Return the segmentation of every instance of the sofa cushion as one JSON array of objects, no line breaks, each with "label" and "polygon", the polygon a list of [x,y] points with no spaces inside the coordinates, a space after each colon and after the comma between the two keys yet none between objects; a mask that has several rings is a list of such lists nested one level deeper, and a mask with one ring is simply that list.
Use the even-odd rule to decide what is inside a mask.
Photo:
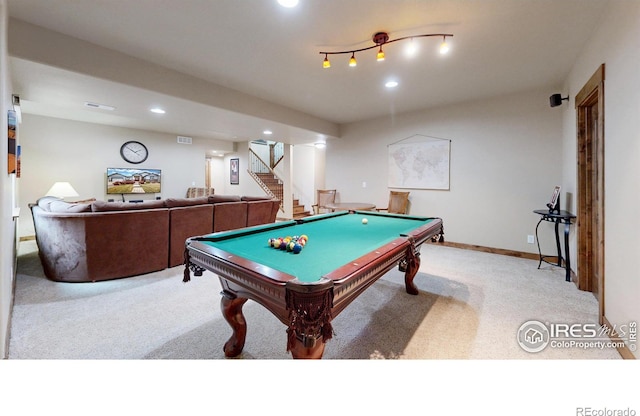
[{"label": "sofa cushion", "polygon": [[148,209],[165,208],[165,201],[161,200],[151,200],[138,203],[116,202],[112,202],[96,201],[91,204],[91,210],[94,212],[117,211]]},{"label": "sofa cushion", "polygon": [[40,206],[39,207],[45,211],[50,211],[50,205],[51,203],[56,201],[60,201],[60,199],[56,197],[50,196],[45,196],[40,198],[36,201],[36,205]]},{"label": "sofa cushion", "polygon": [[188,206],[201,205],[206,205],[210,203],[208,196],[203,197],[185,198],[169,198],[165,200],[165,204],[168,208]]},{"label": "sofa cushion", "polygon": [[70,203],[60,200],[54,200],[49,205],[49,211],[55,213],[70,213],[91,212],[91,205],[86,203]]},{"label": "sofa cushion", "polygon": [[242,199],[244,201],[256,201],[271,200],[272,198],[268,196],[242,196],[241,200]]},{"label": "sofa cushion", "polygon": [[237,202],[241,201],[241,197],[237,195],[209,195],[208,198],[209,203],[216,204],[216,203],[227,202]]}]

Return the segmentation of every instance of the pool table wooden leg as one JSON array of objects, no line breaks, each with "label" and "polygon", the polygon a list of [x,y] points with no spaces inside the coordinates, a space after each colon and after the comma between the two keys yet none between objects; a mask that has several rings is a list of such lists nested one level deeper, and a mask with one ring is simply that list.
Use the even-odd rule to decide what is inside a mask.
[{"label": "pool table wooden leg", "polygon": [[222,292],[221,304],[222,314],[233,330],[233,334],[225,344],[223,349],[226,357],[237,357],[242,351],[245,343],[247,328],[246,321],[241,309],[248,299],[244,298],[240,298],[228,292]]},{"label": "pool table wooden leg", "polygon": [[289,322],[287,330],[287,351],[291,352],[293,358],[321,359],[327,342],[333,335],[331,309],[333,302],[333,282],[326,280],[314,285],[305,286],[303,291],[293,290],[286,290],[285,300],[289,314]]},{"label": "pool table wooden leg", "polygon": [[413,244],[407,249],[407,254],[405,258],[400,262],[399,269],[405,272],[405,284],[407,293],[414,295],[418,295],[419,292],[417,286],[413,283],[414,278],[418,271],[420,266],[420,260],[419,253]]},{"label": "pool table wooden leg", "polygon": [[[321,359],[323,355],[326,343],[322,339],[322,337],[320,337],[313,342],[311,346],[305,346],[305,342],[302,340],[297,338],[293,344],[290,348],[290,351],[294,359]],[[309,344],[308,340],[306,344]]]}]

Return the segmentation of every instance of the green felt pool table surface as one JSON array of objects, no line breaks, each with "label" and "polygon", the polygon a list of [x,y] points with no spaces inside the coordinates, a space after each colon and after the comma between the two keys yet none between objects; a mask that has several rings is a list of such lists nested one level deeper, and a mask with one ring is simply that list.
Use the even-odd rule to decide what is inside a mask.
[{"label": "green felt pool table surface", "polygon": [[[204,237],[200,242],[296,277],[300,282],[313,282],[330,272],[369,253],[403,235],[432,221],[432,217],[400,216],[367,212],[357,212],[350,214],[342,212],[317,216],[301,222],[289,221],[235,231],[219,233]],[[308,242],[298,255],[290,251],[277,249],[269,246],[269,239],[299,236],[308,235]],[[363,218],[367,218],[367,224],[362,223]]]}]

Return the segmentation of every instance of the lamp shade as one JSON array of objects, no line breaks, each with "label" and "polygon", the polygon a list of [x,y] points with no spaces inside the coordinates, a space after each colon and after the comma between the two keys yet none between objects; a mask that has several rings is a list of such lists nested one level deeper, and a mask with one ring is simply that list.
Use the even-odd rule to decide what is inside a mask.
[{"label": "lamp shade", "polygon": [[56,182],[49,190],[46,194],[46,196],[54,196],[60,198],[71,197],[75,197],[80,196],[71,185],[69,182]]}]

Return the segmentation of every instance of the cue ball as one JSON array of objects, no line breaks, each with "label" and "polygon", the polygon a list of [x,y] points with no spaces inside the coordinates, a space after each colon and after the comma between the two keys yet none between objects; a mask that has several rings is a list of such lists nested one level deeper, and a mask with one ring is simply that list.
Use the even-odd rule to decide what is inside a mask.
[{"label": "cue ball", "polygon": [[368,222],[367,218],[363,218],[362,220],[362,224],[367,224]]}]

